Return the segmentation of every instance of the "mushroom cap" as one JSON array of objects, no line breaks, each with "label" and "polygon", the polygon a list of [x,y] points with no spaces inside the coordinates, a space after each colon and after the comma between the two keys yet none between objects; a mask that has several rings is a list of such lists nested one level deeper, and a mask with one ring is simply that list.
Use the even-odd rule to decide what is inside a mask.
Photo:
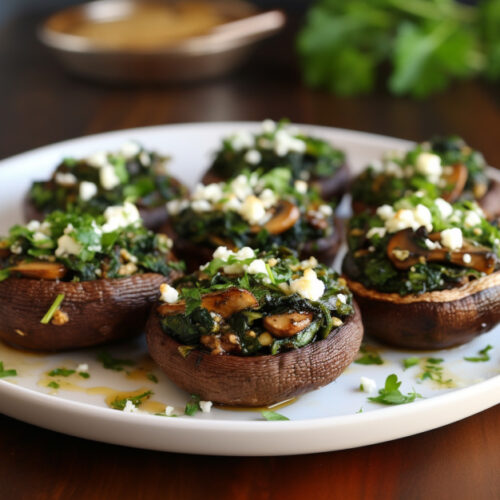
[{"label": "mushroom cap", "polygon": [[[54,351],[92,346],[115,340],[138,335],[143,331],[151,305],[158,299],[160,283],[171,281],[167,277],[156,273],[135,274],[129,277],[78,282],[66,282],[12,277],[0,282],[0,339],[22,348],[47,351]],[[59,309],[68,315],[68,321],[61,325],[39,323],[53,303],[58,294],[64,294],[64,299]]]},{"label": "mushroom cap", "polygon": [[500,322],[500,271],[469,282],[465,285],[450,289],[414,295],[401,296],[396,293],[384,293],[364,287],[361,283],[346,279],[349,287],[353,293],[361,309],[366,334],[396,347],[416,349],[440,349],[464,344],[478,335],[487,331]]},{"label": "mushroom cap", "polygon": [[226,355],[212,355],[195,348],[184,358],[178,349],[181,345],[162,330],[156,311],[152,311],[146,327],[146,332],[149,351],[151,356],[172,381],[181,388],[192,394],[197,394],[203,399],[226,405],[254,407],[267,406],[324,386],[337,378],[354,359],[359,349],[363,334],[363,327],[358,306],[354,303],[355,313],[348,318],[344,324],[332,331],[326,339],[316,341],[304,347],[275,355],[248,356]]}]

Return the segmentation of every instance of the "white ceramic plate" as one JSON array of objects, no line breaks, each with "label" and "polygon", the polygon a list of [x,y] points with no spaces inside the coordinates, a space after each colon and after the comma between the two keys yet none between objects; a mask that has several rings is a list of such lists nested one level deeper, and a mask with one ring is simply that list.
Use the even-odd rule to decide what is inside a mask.
[{"label": "white ceramic plate", "polygon": [[[403,371],[402,360],[416,354],[385,348],[379,350],[385,364],[367,366],[354,363],[335,383],[301,397],[291,404],[279,409],[291,421],[264,421],[259,412],[226,410],[215,408],[209,413],[199,413],[193,417],[183,416],[183,409],[190,396],[172,385],[147,356],[144,341],[140,339],[105,348],[115,357],[133,359],[137,364],[120,372],[105,370],[96,358],[99,348],[52,355],[35,355],[16,351],[0,344],[0,358],[6,369],[16,369],[19,376],[0,379],[0,409],[5,414],[39,426],[80,437],[129,446],[176,452],[235,455],[275,455],[308,453],[342,449],[377,443],[429,430],[461,419],[500,403],[500,326],[465,346],[431,353],[416,353],[422,360],[419,365]],[[209,163],[211,155],[222,137],[238,129],[258,127],[249,123],[205,123],[165,126],[122,131],[81,138],[38,149],[0,162],[0,233],[4,234],[10,225],[21,221],[21,201],[32,180],[45,178],[63,157],[87,155],[98,150],[118,148],[125,140],[136,139],[148,147],[173,156],[171,171],[188,185],[193,185]],[[302,126],[305,131],[327,138],[347,151],[352,167],[357,170],[386,150],[407,148],[411,143],[380,136],[322,127]],[[406,393],[414,389],[424,397],[408,405],[385,407],[367,401],[368,394],[359,391],[360,376],[371,377],[380,388],[390,373],[396,373],[403,383],[401,389]],[[104,399],[115,396],[116,391],[149,390],[155,391],[144,412],[132,414],[110,409]],[[424,360],[429,356],[443,358],[443,380],[453,380],[448,385],[426,380],[421,382]],[[73,369],[86,362],[91,377],[85,380],[76,374],[66,377],[48,377],[48,371],[60,367]],[[475,355],[487,345],[492,345],[490,362],[468,363],[462,358]],[[168,405],[174,406],[178,418],[170,418],[153,415]],[[46,386],[52,379],[61,385],[58,390]],[[152,373],[158,378],[157,384],[151,380]]]}]

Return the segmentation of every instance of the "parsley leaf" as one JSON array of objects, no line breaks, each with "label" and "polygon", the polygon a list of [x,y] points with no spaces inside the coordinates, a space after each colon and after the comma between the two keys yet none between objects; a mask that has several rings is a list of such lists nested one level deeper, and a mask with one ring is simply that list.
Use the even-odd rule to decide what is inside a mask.
[{"label": "parsley leaf", "polygon": [[480,355],[476,357],[464,357],[463,359],[470,362],[485,362],[490,360],[491,358],[489,354],[488,353],[492,348],[493,350],[493,346],[489,345],[488,345],[477,353]]},{"label": "parsley leaf", "polygon": [[158,379],[156,375],[152,373],[148,373],[146,376],[149,380],[155,383],[158,383]]},{"label": "parsley leaf", "polygon": [[200,397],[196,395],[191,395],[190,399],[187,403],[185,409],[185,414],[189,416],[193,416],[195,414],[199,411],[201,411],[200,402]]},{"label": "parsley leaf", "polygon": [[406,395],[402,394],[399,389],[402,382],[398,381],[397,374],[391,374],[386,379],[384,388],[379,390],[379,396],[375,397],[369,397],[368,400],[374,402],[388,405],[412,403],[416,398],[421,398],[422,396],[414,391]]},{"label": "parsley leaf", "polygon": [[152,391],[147,391],[138,395],[125,398],[117,398],[110,403],[110,406],[115,409],[122,410],[124,409],[128,401],[130,401],[136,406],[140,405],[144,400],[149,398],[153,393]]},{"label": "parsley leaf", "polygon": [[266,420],[269,421],[286,421],[290,420],[289,418],[276,412],[268,410],[265,410],[261,412],[262,417]]},{"label": "parsley leaf", "polygon": [[125,366],[132,366],[136,363],[134,361],[127,359],[122,359],[114,358],[109,352],[105,351],[100,351],[97,357],[97,360],[102,363],[104,368],[116,371],[123,371]]},{"label": "parsley leaf", "polygon": [[195,288],[183,288],[181,292],[182,292],[182,296],[186,302],[186,309],[185,314],[186,316],[190,315],[193,311],[201,306],[201,294],[199,289]]},{"label": "parsley leaf", "polygon": [[403,361],[403,365],[405,370],[418,364],[420,360],[418,357],[408,357],[410,358],[405,358]]},{"label": "parsley leaf", "polygon": [[60,386],[57,382],[53,381],[52,381],[48,383],[47,386],[48,387],[55,389],[61,388],[60,387]]},{"label": "parsley leaf", "polygon": [[4,378],[13,376],[17,376],[17,371],[14,369],[10,369],[8,370],[4,369],[4,365],[3,362],[0,362],[0,378]]},{"label": "parsley leaf", "polygon": [[77,371],[70,369],[60,368],[56,368],[48,373],[48,375],[52,377],[59,376],[67,377],[75,373]]},{"label": "parsley leaf", "polygon": [[366,346],[362,345],[359,352],[364,354],[353,362],[358,364],[369,365],[382,365],[384,362],[380,356],[376,351],[369,349]]},{"label": "parsley leaf", "polygon": [[83,378],[86,379],[90,378],[90,374],[87,372],[78,372],[78,375]]}]

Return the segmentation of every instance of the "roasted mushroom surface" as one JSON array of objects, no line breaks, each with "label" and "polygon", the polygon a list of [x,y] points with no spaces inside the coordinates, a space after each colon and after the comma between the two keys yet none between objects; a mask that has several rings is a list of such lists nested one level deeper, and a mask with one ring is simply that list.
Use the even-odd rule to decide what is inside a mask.
[{"label": "roasted mushroom surface", "polygon": [[460,344],[487,330],[500,321],[500,230],[486,219],[482,209],[474,202],[458,202],[452,205],[440,198],[434,200],[417,194],[401,200],[393,206],[384,204],[373,214],[366,212],[356,216],[350,221],[348,232],[349,249],[343,263],[343,270],[362,310],[366,332],[399,347],[429,349],[447,347]]},{"label": "roasted mushroom surface", "polygon": [[177,385],[206,399],[224,404],[256,406],[270,404],[329,383],[353,360],[360,345],[362,334],[361,320],[349,290],[335,272],[311,258],[301,261],[286,249],[257,253],[247,246],[235,253],[221,246],[215,252],[212,260],[196,273],[180,279],[173,286],[163,285],[161,299],[163,303],[153,310],[146,331],[151,356]]},{"label": "roasted mushroom surface", "polygon": [[500,195],[493,201],[492,194],[499,193],[500,187],[497,182],[487,177],[487,164],[481,153],[472,149],[461,139],[457,137],[438,138],[419,144],[411,150],[405,153],[391,152],[386,154],[381,161],[372,163],[353,181],[351,188],[354,212],[359,213],[366,209],[374,210],[384,204],[392,204],[404,197],[416,192],[422,193],[432,198],[440,197],[451,203],[464,200],[477,201],[491,218],[500,214]]},{"label": "roasted mushroom surface", "polygon": [[137,207],[128,203],[123,206],[108,207],[103,216],[80,215],[55,211],[42,222],[32,221],[25,226],[18,225],[11,228],[8,236],[0,240],[0,339],[24,348],[40,350],[58,350],[89,346],[141,333],[152,303],[157,300],[159,286],[181,275],[181,265],[174,260],[170,250],[173,243],[164,235],[156,235],[143,227]]},{"label": "roasted mushroom surface", "polygon": [[109,206],[119,205],[126,201],[135,203],[139,209],[145,226],[155,230],[164,223],[167,217],[165,202],[185,195],[187,190],[180,182],[169,174],[167,168],[169,158],[146,150],[136,142],[127,142],[116,152],[99,152],[85,158],[65,158],[55,169],[50,179],[33,183],[24,201],[25,220],[29,221],[34,219],[41,220],[49,213],[55,210],[70,210],[99,215]]},{"label": "roasted mushroom surface", "polygon": [[273,246],[285,246],[298,250],[302,256],[314,255],[321,261],[328,264],[332,262],[340,243],[340,234],[332,205],[324,202],[315,189],[302,180],[293,181],[290,171],[285,168],[277,168],[267,172],[246,172],[227,182],[197,186],[190,198],[171,201],[167,205],[170,216],[164,230],[175,241],[176,253],[183,256],[192,271],[206,262],[217,247],[222,245],[233,249],[248,246],[267,250]]},{"label": "roasted mushroom surface", "polygon": [[349,171],[346,164],[345,155],[341,150],[335,148],[326,140],[306,135],[295,127],[291,126],[284,120],[277,123],[271,120],[265,120],[262,124],[260,132],[252,133],[246,130],[236,132],[232,135],[224,139],[220,149],[216,153],[213,163],[203,178],[203,182],[207,184],[224,181],[235,177],[244,171],[258,169],[266,172],[277,167],[286,167],[294,180],[304,180],[313,184],[318,188],[323,198],[327,200],[339,199],[346,190],[349,180]]}]

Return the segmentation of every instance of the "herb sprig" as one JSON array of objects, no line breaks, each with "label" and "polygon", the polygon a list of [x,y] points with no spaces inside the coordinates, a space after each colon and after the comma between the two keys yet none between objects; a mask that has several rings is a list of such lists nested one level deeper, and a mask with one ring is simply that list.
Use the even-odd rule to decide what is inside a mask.
[{"label": "herb sprig", "polygon": [[368,400],[374,402],[387,405],[406,404],[415,401],[416,398],[422,398],[422,396],[414,391],[411,392],[406,395],[402,393],[399,389],[402,383],[398,379],[396,374],[391,374],[386,379],[384,388],[379,389],[379,396],[375,397],[369,397]]},{"label": "herb sprig", "polygon": [[490,360],[491,358],[489,354],[488,354],[491,349],[493,349],[493,346],[489,345],[486,346],[486,347],[482,349],[478,352],[478,356],[474,357],[464,357],[464,361],[465,360],[469,362],[485,362]]}]

